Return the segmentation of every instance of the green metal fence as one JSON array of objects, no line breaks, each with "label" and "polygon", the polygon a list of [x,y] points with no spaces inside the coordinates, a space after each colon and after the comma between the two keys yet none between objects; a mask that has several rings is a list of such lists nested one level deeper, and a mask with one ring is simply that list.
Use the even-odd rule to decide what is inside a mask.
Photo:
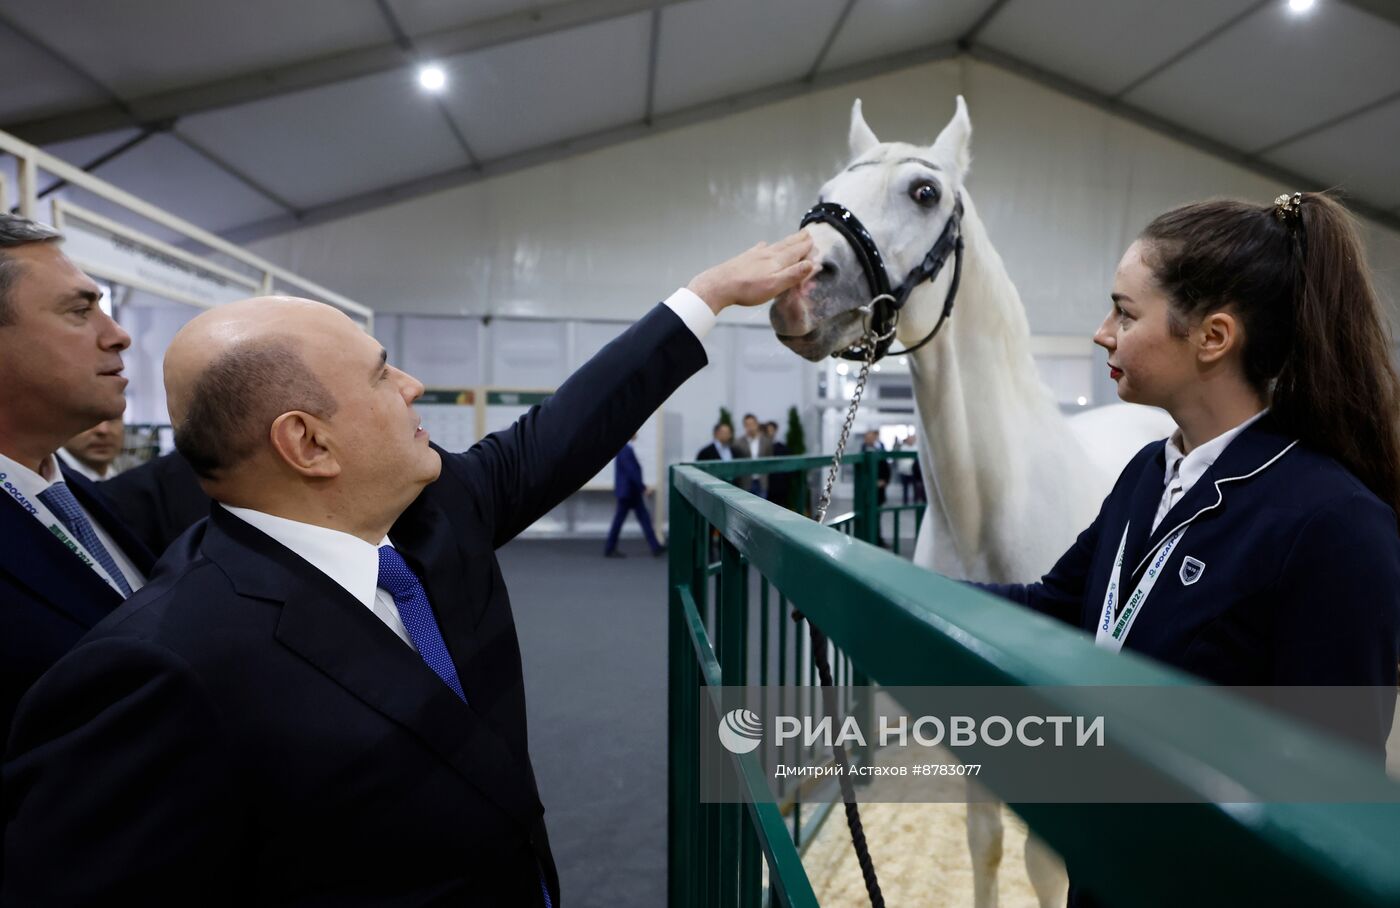
[{"label": "green metal fence", "polygon": [[[754,755],[735,758],[734,768],[747,803],[705,804],[700,799],[698,723],[706,687],[814,683],[805,630],[788,616],[795,606],[830,638],[838,686],[1037,685],[1055,689],[1056,707],[1072,714],[1104,714],[1131,764],[1191,794],[1199,803],[1165,805],[1019,804],[1015,809],[1065,859],[1077,879],[1110,906],[1400,905],[1400,812],[1394,783],[1364,758],[1226,693],[1203,689],[1204,708],[1189,715],[1112,715],[1088,691],[1079,699],[1074,685],[1196,685],[1193,679],[1136,656],[1105,651],[1071,628],[939,577],[863,541],[873,535],[873,499],[858,493],[855,509],[838,532],[739,489],[728,481],[745,474],[819,470],[828,459],[804,456],[676,466],[670,477],[668,900],[672,908],[776,905],[809,908],[819,905],[798,853],[804,826],[800,806],[770,803],[765,777]],[[1213,804],[1210,792],[1269,790],[1321,776],[1343,779],[1373,804]],[[859,455],[864,470],[872,467],[872,455]]]}]

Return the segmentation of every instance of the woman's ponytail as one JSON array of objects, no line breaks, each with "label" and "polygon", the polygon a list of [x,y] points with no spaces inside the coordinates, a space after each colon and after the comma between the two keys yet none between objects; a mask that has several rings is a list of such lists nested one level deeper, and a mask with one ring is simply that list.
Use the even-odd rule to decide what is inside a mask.
[{"label": "woman's ponytail", "polygon": [[1229,305],[1244,325],[1243,364],[1247,380],[1265,396],[1280,427],[1312,447],[1333,456],[1400,515],[1400,382],[1392,365],[1389,336],[1355,221],[1341,203],[1324,194],[1298,193],[1264,207],[1235,201],[1213,201],[1184,206],[1157,217],[1142,234],[1152,247],[1149,261],[1177,316],[1192,320]]}]

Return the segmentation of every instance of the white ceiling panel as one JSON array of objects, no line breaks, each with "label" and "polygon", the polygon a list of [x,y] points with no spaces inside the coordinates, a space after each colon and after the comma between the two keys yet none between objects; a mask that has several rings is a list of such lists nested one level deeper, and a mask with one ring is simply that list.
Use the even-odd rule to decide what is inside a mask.
[{"label": "white ceiling panel", "polygon": [[204,146],[298,208],[309,207],[459,167],[468,163],[436,104],[417,87],[413,74],[408,68],[277,97],[182,119],[179,127]]},{"label": "white ceiling panel", "polygon": [[92,73],[120,96],[130,98],[345,50],[393,40],[381,14],[371,0],[239,0],[235,2],[176,0],[120,0],[116,3],[87,0],[4,0],[4,14]]},{"label": "white ceiling panel", "polygon": [[[285,213],[282,209],[169,134],[158,134],[94,171],[94,175],[152,204],[210,231],[218,231]],[[66,190],[65,194],[77,203],[166,239],[172,238],[166,231],[154,229],[146,222],[133,219],[131,214],[82,190]]]},{"label": "white ceiling panel", "polygon": [[991,5],[990,0],[947,0],[934,4],[911,3],[907,0],[858,0],[822,65],[825,71],[918,48],[953,41],[965,34]]},{"label": "white ceiling panel", "polygon": [[1011,0],[994,16],[980,36],[978,42],[1108,95],[1115,95],[1150,70],[1254,4],[1257,0],[1174,0],[1168,4],[1157,0]]},{"label": "white ceiling panel", "polygon": [[804,76],[812,67],[844,4],[839,0],[772,0],[760,4],[746,0],[703,0],[662,9],[655,101],[656,113],[665,113],[761,87],[794,81]]},{"label": "white ceiling panel", "polygon": [[1268,161],[1317,179],[1321,184],[1307,189],[1337,186],[1382,207],[1400,206],[1400,167],[1393,156],[1375,153],[1377,149],[1395,150],[1400,147],[1400,99],[1388,104],[1328,129],[1278,148],[1265,157]]},{"label": "white ceiling panel", "polygon": [[458,0],[390,0],[390,6],[405,31],[413,36],[417,36],[464,25],[486,21],[514,14],[527,13],[571,0],[473,0],[469,4]]},{"label": "white ceiling panel", "polygon": [[105,101],[106,97],[88,82],[19,35],[0,23],[0,122],[15,122]]},{"label": "white ceiling panel", "polygon": [[1284,3],[1269,4],[1124,97],[1129,103],[1190,127],[1196,131],[1246,151],[1267,147],[1279,140],[1400,89],[1400,27],[1341,2],[1324,0],[1306,15],[1293,15]]},{"label": "white ceiling panel", "polygon": [[454,57],[445,64],[449,82],[444,99],[478,157],[488,161],[516,152],[626,123],[640,121],[644,113],[651,15],[645,12]]}]

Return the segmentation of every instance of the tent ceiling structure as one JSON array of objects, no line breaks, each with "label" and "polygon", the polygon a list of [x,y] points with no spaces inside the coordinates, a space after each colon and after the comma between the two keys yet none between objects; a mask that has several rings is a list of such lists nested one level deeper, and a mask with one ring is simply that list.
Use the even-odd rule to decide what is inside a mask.
[{"label": "tent ceiling structure", "polygon": [[[143,0],[98,4],[75,0],[8,0],[0,11],[0,128],[225,237],[241,242],[902,67],[964,53],[1030,77],[1293,185],[1342,187],[1359,212],[1400,230],[1400,189],[1392,150],[1400,140],[1400,4],[1390,0],[1322,0],[1298,15],[1286,0],[808,0],[247,0],[231,3]],[[446,70],[449,90],[429,98],[416,85],[416,65],[429,60]]]}]

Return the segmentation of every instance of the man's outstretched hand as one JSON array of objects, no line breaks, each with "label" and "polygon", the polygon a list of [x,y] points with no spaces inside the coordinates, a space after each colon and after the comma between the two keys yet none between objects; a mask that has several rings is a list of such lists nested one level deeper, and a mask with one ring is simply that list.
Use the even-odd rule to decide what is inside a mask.
[{"label": "man's outstretched hand", "polygon": [[817,270],[817,263],[804,260],[812,248],[812,240],[806,232],[800,231],[774,244],[760,243],[731,259],[698,274],[687,287],[708,304],[717,315],[729,305],[753,306],[762,304],[797,284]]}]

